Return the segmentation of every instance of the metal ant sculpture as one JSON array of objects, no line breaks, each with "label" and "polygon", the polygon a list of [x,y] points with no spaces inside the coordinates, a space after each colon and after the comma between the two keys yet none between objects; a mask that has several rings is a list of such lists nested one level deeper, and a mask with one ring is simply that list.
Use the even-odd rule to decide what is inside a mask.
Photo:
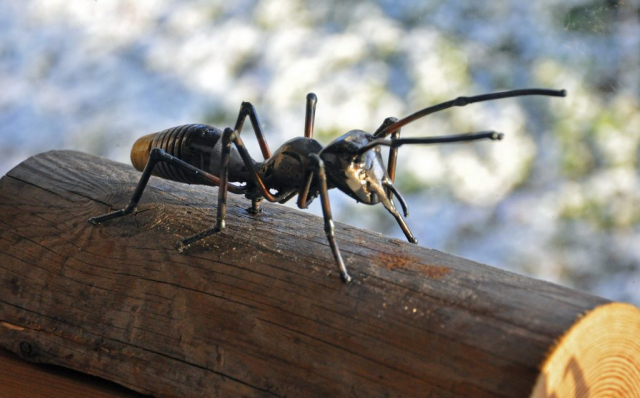
[{"label": "metal ant sculpture", "polygon": [[[243,102],[234,128],[227,128],[223,131],[211,126],[199,124],[183,125],[141,137],[132,147],[131,157],[134,167],[143,173],[128,205],[123,209],[90,219],[89,223],[96,224],[132,213],[139,201],[151,175],[184,183],[219,186],[218,197],[217,221],[214,227],[179,241],[177,245],[180,251],[197,241],[224,229],[227,192],[244,195],[253,202],[249,212],[259,213],[261,200],[283,203],[298,195],[297,207],[304,209],[320,194],[324,218],[324,229],[343,282],[352,280],[344,263],[336,241],[328,194],[328,189],[337,188],[359,202],[370,205],[381,203],[393,215],[410,243],[418,243],[391,199],[395,193],[405,217],[409,216],[407,204],[393,184],[399,147],[406,144],[428,144],[458,142],[485,139],[500,140],[504,135],[491,131],[425,138],[399,138],[402,127],[429,114],[456,106],[464,106],[472,103],[519,96],[538,95],[565,97],[565,90],[523,89],[468,97],[461,97],[423,109],[403,119],[387,118],[373,135],[361,130],[352,130],[324,147],[313,138],[313,132],[317,97],[314,93],[307,94],[304,136],[289,140],[272,154],[264,137],[255,108],[249,102]],[[239,136],[247,115],[250,119],[265,161],[257,162],[252,159]],[[386,169],[380,151],[381,146],[391,147]],[[244,185],[230,184],[235,181]]]}]

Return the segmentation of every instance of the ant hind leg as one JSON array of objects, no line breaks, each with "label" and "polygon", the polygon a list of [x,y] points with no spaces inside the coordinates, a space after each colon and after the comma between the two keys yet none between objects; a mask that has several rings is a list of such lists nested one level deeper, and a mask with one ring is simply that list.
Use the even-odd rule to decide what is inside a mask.
[{"label": "ant hind leg", "polygon": [[[221,230],[224,228],[224,211],[226,207],[226,197],[227,191],[240,194],[245,192],[243,188],[228,183],[228,159],[229,155],[227,151],[227,166],[222,179],[195,167],[169,154],[159,148],[155,148],[150,151],[149,159],[131,199],[128,205],[123,209],[92,218],[88,221],[93,224],[99,224],[105,221],[127,215],[133,212],[137,205],[148,182],[154,168],[160,162],[166,162],[198,177],[210,185],[216,186],[220,186],[218,214],[218,221],[214,228],[204,231],[178,242],[178,245],[182,252],[185,247],[194,242]],[[229,138],[227,133],[227,142]]]},{"label": "ant hind leg", "polygon": [[161,152],[165,154],[167,153],[158,148],[154,148],[150,153],[149,158],[131,199],[126,207],[122,209],[105,214],[101,216],[93,217],[88,220],[91,224],[96,225],[109,220],[127,215],[134,211],[145,189],[154,168],[162,158]]}]

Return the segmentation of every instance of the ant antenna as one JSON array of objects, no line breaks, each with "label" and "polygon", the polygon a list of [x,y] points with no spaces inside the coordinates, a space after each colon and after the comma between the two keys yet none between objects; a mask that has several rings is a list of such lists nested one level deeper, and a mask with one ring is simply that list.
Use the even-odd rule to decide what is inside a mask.
[{"label": "ant antenna", "polygon": [[540,95],[562,97],[566,97],[566,90],[536,89],[521,89],[509,91],[500,92],[468,97],[461,97],[426,108],[385,127],[377,131],[374,136],[378,138],[383,138],[404,126],[414,121],[427,115],[447,109],[456,106],[465,106],[472,103],[519,96]]},{"label": "ant antenna", "polygon": [[357,154],[360,155],[377,146],[388,146],[392,148],[396,148],[406,144],[435,144],[459,142],[485,139],[496,140],[502,140],[505,134],[492,131],[484,131],[482,132],[468,133],[446,136],[425,137],[419,138],[392,138],[390,139],[378,138],[371,141],[357,150]]}]

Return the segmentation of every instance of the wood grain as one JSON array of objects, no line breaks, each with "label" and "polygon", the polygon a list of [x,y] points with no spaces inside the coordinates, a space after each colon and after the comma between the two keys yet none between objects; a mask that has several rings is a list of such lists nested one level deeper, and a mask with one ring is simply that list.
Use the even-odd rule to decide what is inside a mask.
[{"label": "wood grain", "polygon": [[597,308],[574,324],[556,345],[542,367],[541,374],[536,383],[532,398],[565,397],[640,397],[640,310],[629,304],[613,303]]},{"label": "wood grain", "polygon": [[337,239],[355,282],[349,285],[341,283],[319,218],[281,206],[265,204],[263,214],[255,216],[245,211],[250,202],[230,194],[226,229],[180,254],[173,247],[178,239],[214,225],[216,188],[178,184],[153,177],[136,214],[93,227],[86,221],[91,217],[126,205],[140,175],[129,166],[71,151],[43,153],[24,162],[0,180],[0,344],[30,361],[52,363],[108,379],[139,392],[161,396],[325,397],[330,396],[371,397],[409,396],[522,397],[530,394],[547,353],[580,316],[608,301],[599,298],[337,223]]},{"label": "wood grain", "polygon": [[103,398],[144,398],[145,396],[99,378],[57,366],[32,363],[25,361],[13,353],[0,348],[0,398],[59,398],[80,397]]}]

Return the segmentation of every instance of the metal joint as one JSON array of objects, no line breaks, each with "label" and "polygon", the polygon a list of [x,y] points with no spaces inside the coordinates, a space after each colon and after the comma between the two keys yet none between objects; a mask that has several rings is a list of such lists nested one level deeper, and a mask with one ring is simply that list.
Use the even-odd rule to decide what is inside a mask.
[{"label": "metal joint", "polygon": [[327,222],[325,222],[325,233],[329,236],[334,236],[335,230],[335,228],[333,220],[327,220]]}]

